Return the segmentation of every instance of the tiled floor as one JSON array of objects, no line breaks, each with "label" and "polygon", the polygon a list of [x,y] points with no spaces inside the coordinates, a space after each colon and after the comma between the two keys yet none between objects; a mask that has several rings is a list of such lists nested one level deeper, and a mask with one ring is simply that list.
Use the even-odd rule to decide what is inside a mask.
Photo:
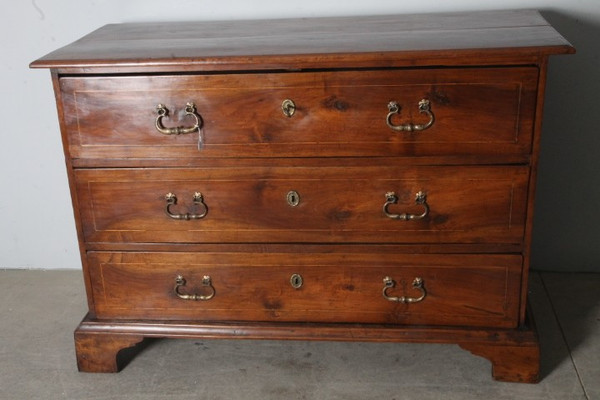
[{"label": "tiled floor", "polygon": [[600,274],[532,274],[531,301],[539,330],[542,350],[542,381],[537,385],[494,382],[491,378],[489,362],[453,345],[390,344],[360,343],[203,340],[159,340],[152,342],[119,374],[90,374],[76,372],[72,332],[86,311],[81,273],[77,271],[38,271],[0,270],[0,399],[141,399],[206,400],[299,399],[389,400],[412,399],[487,399],[600,399]]}]

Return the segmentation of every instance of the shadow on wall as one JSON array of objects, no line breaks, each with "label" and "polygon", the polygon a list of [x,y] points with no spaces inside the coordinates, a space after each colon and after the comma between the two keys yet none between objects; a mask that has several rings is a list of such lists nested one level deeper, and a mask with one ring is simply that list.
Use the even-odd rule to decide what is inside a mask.
[{"label": "shadow on wall", "polygon": [[532,268],[539,270],[564,271],[600,271],[600,155],[600,103],[596,98],[600,92],[600,47],[597,42],[600,37],[600,18],[595,21],[586,20],[587,16],[575,16],[548,10],[541,13],[578,50],[576,55],[554,56],[550,59],[541,147],[532,248]]}]

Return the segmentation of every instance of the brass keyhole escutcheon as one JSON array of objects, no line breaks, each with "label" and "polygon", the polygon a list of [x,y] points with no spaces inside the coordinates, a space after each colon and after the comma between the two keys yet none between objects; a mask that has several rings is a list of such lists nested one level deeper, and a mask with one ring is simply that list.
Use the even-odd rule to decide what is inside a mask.
[{"label": "brass keyhole escutcheon", "polygon": [[303,279],[301,275],[299,274],[293,274],[290,279],[291,286],[295,289],[299,289],[303,284]]},{"label": "brass keyhole escutcheon", "polygon": [[300,197],[298,193],[298,192],[292,190],[288,192],[286,198],[287,198],[287,202],[291,207],[295,207],[299,205],[300,201]]},{"label": "brass keyhole escutcheon", "polygon": [[293,116],[296,110],[296,106],[293,100],[287,99],[285,99],[282,103],[281,108],[284,115],[289,118]]}]

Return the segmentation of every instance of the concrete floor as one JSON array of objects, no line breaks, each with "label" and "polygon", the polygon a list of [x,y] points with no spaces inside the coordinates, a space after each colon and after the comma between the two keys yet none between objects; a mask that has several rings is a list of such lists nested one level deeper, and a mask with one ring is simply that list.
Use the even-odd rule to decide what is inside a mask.
[{"label": "concrete floor", "polygon": [[542,381],[537,385],[494,382],[491,378],[489,362],[451,345],[209,340],[154,340],[119,374],[93,374],[76,372],[72,332],[86,311],[81,273],[77,271],[46,271],[0,270],[0,399],[141,399],[206,400],[299,399],[355,400],[451,399],[600,399],[600,274],[577,274],[533,273],[531,285],[531,300],[540,335],[542,355]]}]

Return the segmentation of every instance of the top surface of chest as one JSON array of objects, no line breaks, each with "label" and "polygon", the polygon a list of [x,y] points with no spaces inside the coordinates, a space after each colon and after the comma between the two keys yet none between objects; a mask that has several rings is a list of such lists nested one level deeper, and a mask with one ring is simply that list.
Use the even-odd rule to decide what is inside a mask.
[{"label": "top surface of chest", "polygon": [[245,70],[327,68],[386,67],[443,65],[533,63],[542,55],[573,52],[572,46],[535,11],[502,11],[411,15],[239,21],[148,23],[135,23],[107,25],[71,44],[55,51],[32,63],[32,67],[53,68],[72,73],[171,71]]}]

